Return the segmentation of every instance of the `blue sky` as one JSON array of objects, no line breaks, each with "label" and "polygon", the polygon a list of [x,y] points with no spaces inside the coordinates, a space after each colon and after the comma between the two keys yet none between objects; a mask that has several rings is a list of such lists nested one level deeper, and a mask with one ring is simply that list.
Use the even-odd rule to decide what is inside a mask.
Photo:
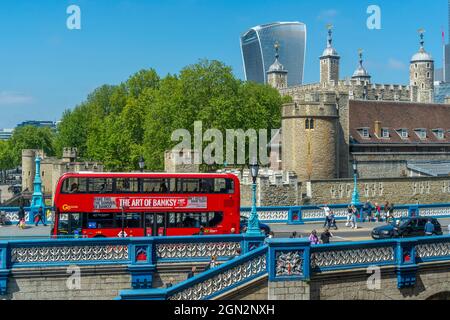
[{"label": "blue sky", "polygon": [[[118,84],[140,69],[154,67],[162,77],[168,73],[177,73],[182,67],[197,62],[199,58],[218,59],[231,66],[238,77],[243,78],[243,74],[239,38],[240,34],[255,25],[277,21],[300,21],[307,24],[308,34],[305,73],[305,82],[316,82],[318,78],[318,59],[326,43],[326,25],[329,21],[335,25],[334,44],[341,56],[341,77],[351,75],[357,64],[357,50],[362,47],[365,52],[366,66],[376,83],[408,83],[408,60],[418,48],[417,28],[422,27],[426,29],[426,48],[435,57],[437,68],[442,66],[441,29],[447,30],[447,0],[424,1],[420,0],[323,0],[319,1],[303,0],[74,0],[2,0],[0,7],[0,128],[14,127],[18,123],[25,120],[58,120],[65,109],[72,108],[84,100],[91,91],[102,84]],[[68,30],[66,26],[66,9],[71,3],[81,7],[82,30]],[[366,28],[367,7],[372,4],[380,6],[382,13],[382,30],[370,30]]]}]

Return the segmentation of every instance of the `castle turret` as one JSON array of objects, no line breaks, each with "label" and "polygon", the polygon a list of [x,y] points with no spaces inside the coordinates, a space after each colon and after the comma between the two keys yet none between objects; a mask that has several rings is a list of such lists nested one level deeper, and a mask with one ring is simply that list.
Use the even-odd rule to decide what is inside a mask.
[{"label": "castle turret", "polygon": [[328,25],[328,35],[327,46],[320,58],[320,81],[322,85],[330,84],[332,80],[336,85],[339,80],[339,70],[340,56],[332,45],[332,25]]},{"label": "castle turret", "polygon": [[366,85],[370,84],[371,77],[363,65],[363,50],[361,49],[358,51],[359,55],[359,64],[352,77],[353,80],[358,80],[362,82],[362,83]]},{"label": "castle turret", "polygon": [[279,42],[275,43],[275,51],[276,49],[275,61],[270,67],[267,73],[268,84],[277,89],[282,89],[287,88],[287,77],[288,71],[284,69],[284,67],[279,61]]},{"label": "castle turret", "polygon": [[424,29],[419,29],[420,37],[420,48],[418,52],[412,57],[410,67],[410,85],[417,88],[417,97],[413,97],[412,100],[416,102],[428,103],[432,103],[434,100],[434,61],[431,54],[427,53],[424,47]]}]

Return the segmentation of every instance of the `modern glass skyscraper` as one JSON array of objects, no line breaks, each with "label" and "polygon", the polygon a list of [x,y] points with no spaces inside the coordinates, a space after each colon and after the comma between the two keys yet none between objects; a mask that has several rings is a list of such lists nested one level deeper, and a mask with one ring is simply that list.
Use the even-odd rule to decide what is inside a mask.
[{"label": "modern glass skyscraper", "polygon": [[252,28],[241,36],[241,46],[245,76],[246,80],[261,83],[267,83],[267,71],[275,59],[275,51],[274,46],[277,41],[280,45],[279,52],[280,57],[279,60],[288,72],[288,85],[290,86],[303,84],[303,80],[306,46],[306,41],[307,33],[305,24],[298,22],[278,22],[257,26]]}]

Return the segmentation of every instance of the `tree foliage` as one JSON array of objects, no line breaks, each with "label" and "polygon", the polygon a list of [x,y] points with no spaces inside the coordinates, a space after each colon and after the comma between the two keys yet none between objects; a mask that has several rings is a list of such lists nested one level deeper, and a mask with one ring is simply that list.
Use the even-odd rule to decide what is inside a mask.
[{"label": "tree foliage", "polygon": [[[17,131],[11,140],[13,147],[13,159],[18,160],[18,150],[25,148],[42,148],[49,154],[56,154],[60,157],[63,147],[77,147],[81,158],[103,162],[108,170],[117,171],[138,169],[138,160],[142,154],[145,158],[147,169],[156,170],[163,170],[164,152],[178,143],[170,140],[175,129],[186,129],[193,133],[194,121],[202,121],[203,129],[216,128],[223,132],[228,129],[271,129],[280,127],[280,108],[284,101],[276,90],[268,86],[239,80],[233,74],[231,68],[218,61],[203,60],[198,63],[186,67],[177,75],[168,75],[161,79],[154,69],[140,71],[118,86],[104,85],[92,92],[85,101],[73,109],[64,112],[55,137],[48,131],[35,128],[25,128]],[[2,145],[0,145],[0,166],[4,154]]]}]

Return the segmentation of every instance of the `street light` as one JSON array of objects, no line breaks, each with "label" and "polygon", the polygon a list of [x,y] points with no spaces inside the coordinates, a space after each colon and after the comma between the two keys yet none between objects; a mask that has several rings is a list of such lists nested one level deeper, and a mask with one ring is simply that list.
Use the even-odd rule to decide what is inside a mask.
[{"label": "street light", "polygon": [[252,209],[248,223],[247,230],[246,234],[250,235],[254,235],[258,236],[261,235],[261,232],[259,224],[259,219],[257,211],[256,202],[256,191],[257,185],[256,183],[259,171],[259,165],[256,159],[255,158],[249,166],[250,170],[250,173],[252,177]]},{"label": "street light", "polygon": [[145,161],[142,155],[139,160],[139,167],[141,172],[144,172],[145,165]]},{"label": "street light", "polygon": [[354,188],[352,196],[352,203],[350,204],[357,206],[360,204],[359,197],[358,187],[357,182],[357,177],[358,173],[357,168],[357,161],[355,160],[353,160],[353,165],[354,183]]}]

